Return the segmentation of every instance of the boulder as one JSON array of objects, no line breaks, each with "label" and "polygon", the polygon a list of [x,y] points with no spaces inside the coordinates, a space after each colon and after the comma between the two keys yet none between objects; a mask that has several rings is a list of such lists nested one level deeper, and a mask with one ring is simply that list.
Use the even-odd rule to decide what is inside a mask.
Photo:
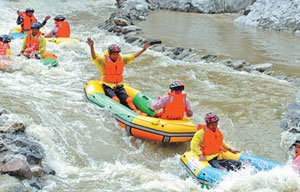
[{"label": "boulder", "polygon": [[4,174],[8,174],[12,176],[15,176],[21,179],[31,179],[32,177],[32,173],[30,169],[28,164],[25,159],[20,157],[16,157],[4,163],[2,170],[1,168],[1,173]]},{"label": "boulder", "polygon": [[251,71],[257,71],[262,72],[266,71],[266,70],[271,68],[272,66],[272,64],[268,63],[264,63],[266,64],[262,64],[252,65],[248,67],[247,68]]},{"label": "boulder", "polygon": [[137,31],[138,31],[142,30],[138,27],[134,25],[129,25],[131,26],[126,26],[121,29],[123,34],[126,34],[130,32]]},{"label": "boulder", "polygon": [[24,124],[23,123],[15,122],[7,121],[4,125],[0,127],[0,132],[5,133],[13,133],[24,132],[26,128]]},{"label": "boulder", "polygon": [[124,18],[118,17],[116,17],[113,19],[115,24],[118,26],[126,26],[131,25],[131,22],[128,20]]}]

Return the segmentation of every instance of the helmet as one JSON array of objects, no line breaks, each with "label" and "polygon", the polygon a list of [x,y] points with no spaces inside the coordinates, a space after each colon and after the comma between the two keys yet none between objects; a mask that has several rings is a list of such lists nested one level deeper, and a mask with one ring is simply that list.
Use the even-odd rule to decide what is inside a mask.
[{"label": "helmet", "polygon": [[36,28],[40,29],[39,28],[41,27],[41,23],[40,22],[36,22],[31,24],[31,29]]},{"label": "helmet", "polygon": [[6,35],[2,35],[1,37],[0,35],[0,41],[5,42],[3,43],[7,43],[11,42],[11,40],[10,36]]},{"label": "helmet", "polygon": [[299,136],[293,144],[293,146],[300,145],[300,138]]},{"label": "helmet", "polygon": [[205,117],[206,124],[207,123],[215,123],[219,121],[219,117],[213,112],[209,112],[211,113],[207,113]]},{"label": "helmet", "polygon": [[109,53],[117,52],[118,54],[121,50],[121,49],[118,45],[114,44],[113,44],[109,46],[108,49]]},{"label": "helmet", "polygon": [[25,12],[30,12],[34,13],[34,9],[32,8],[26,8]]},{"label": "helmet", "polygon": [[56,21],[64,21],[65,19],[65,17],[61,15],[57,15],[54,19]]},{"label": "helmet", "polygon": [[178,91],[176,90],[180,91],[178,90],[184,90],[184,84],[182,82],[178,81],[174,81],[174,82],[170,84],[169,88],[172,90]]}]

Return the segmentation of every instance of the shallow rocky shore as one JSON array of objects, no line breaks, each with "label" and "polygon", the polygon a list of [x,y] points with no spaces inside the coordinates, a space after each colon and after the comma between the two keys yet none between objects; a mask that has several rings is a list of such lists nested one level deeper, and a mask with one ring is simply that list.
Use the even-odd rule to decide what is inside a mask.
[{"label": "shallow rocky shore", "polygon": [[20,191],[24,192],[29,191],[33,189],[42,189],[44,184],[46,175],[55,175],[55,171],[43,162],[45,155],[43,147],[32,138],[25,133],[26,127],[23,123],[17,121],[12,118],[12,113],[5,109],[0,109],[0,178],[0,191]]},{"label": "shallow rocky shore", "polygon": [[[164,6],[167,5],[169,1],[145,0],[124,0],[119,2],[119,9],[117,9],[103,25],[100,25],[100,28],[104,29],[118,36],[122,36],[125,40],[127,42],[141,47],[148,39],[141,37],[142,31],[139,27],[135,25],[135,22],[141,20],[145,20],[150,11],[157,9],[164,8],[168,8]],[[273,70],[271,72],[272,64],[264,64],[252,65],[248,62],[243,60],[238,60],[231,58],[223,58],[223,56],[213,55],[204,55],[200,53],[196,50],[191,48],[175,47],[170,47],[162,44],[150,46],[150,49],[156,51],[164,53],[164,55],[168,56],[172,59],[177,60],[182,60],[188,62],[195,62],[202,61],[213,64],[219,63],[227,66],[239,71],[254,72],[264,73],[268,75],[273,75]],[[243,2],[248,5],[240,6],[244,8],[255,1],[249,0],[240,0],[238,1],[215,1],[219,3],[222,2],[228,5],[237,5]],[[201,1],[199,0],[197,6],[201,7],[200,5],[209,3],[205,1]],[[175,5],[178,7],[182,5],[180,3],[187,1],[171,1],[174,2],[181,2]]]}]

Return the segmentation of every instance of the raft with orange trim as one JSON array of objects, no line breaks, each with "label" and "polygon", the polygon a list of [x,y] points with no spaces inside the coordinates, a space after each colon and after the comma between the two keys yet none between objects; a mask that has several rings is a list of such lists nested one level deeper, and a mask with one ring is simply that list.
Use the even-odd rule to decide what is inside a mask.
[{"label": "raft with orange trim", "polygon": [[55,67],[59,65],[58,63],[57,56],[55,54],[49,52],[45,53],[45,56],[41,59],[40,60],[43,64],[43,65],[51,67]]},{"label": "raft with orange trim", "polygon": [[[182,163],[187,170],[189,174],[193,176],[197,181],[203,184],[210,186],[214,186],[222,181],[224,176],[229,173],[225,170],[221,170],[213,167],[206,161],[199,161],[199,155],[198,155],[191,151],[188,151],[183,154],[180,159]],[[222,153],[223,159],[230,159],[238,161],[248,165],[254,167],[256,171],[267,171],[272,169],[278,166],[283,166],[283,164],[245,153],[240,153],[234,154],[228,151]]]},{"label": "raft with orange trim", "polygon": [[[73,38],[46,38],[44,39],[48,42],[51,42],[57,44],[59,44],[65,42],[79,42],[79,39]],[[13,39],[23,39],[25,35],[26,34],[22,33],[22,29],[20,28],[14,28],[11,30],[10,37]]]},{"label": "raft with orange trim", "polygon": [[197,130],[197,128],[193,122],[186,117],[182,120],[168,120],[152,117],[156,112],[151,109],[151,104],[154,98],[141,91],[134,88],[129,85],[124,83],[124,88],[129,96],[133,99],[133,101],[137,108],[149,116],[141,116],[125,106],[111,99],[110,97],[106,96],[102,87],[102,82],[100,81],[93,80],[86,84],[84,88],[86,96],[88,100],[96,104],[102,108],[106,109],[112,114],[119,124],[126,132],[135,137],[150,140],[162,142],[183,142],[190,141]]}]

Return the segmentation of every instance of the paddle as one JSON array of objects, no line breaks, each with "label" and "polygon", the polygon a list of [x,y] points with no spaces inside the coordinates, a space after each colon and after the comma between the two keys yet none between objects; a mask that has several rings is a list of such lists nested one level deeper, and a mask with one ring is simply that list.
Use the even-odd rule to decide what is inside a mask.
[{"label": "paddle", "polygon": [[160,40],[154,39],[150,39],[145,41],[150,42],[150,45],[160,44],[163,42]]}]

